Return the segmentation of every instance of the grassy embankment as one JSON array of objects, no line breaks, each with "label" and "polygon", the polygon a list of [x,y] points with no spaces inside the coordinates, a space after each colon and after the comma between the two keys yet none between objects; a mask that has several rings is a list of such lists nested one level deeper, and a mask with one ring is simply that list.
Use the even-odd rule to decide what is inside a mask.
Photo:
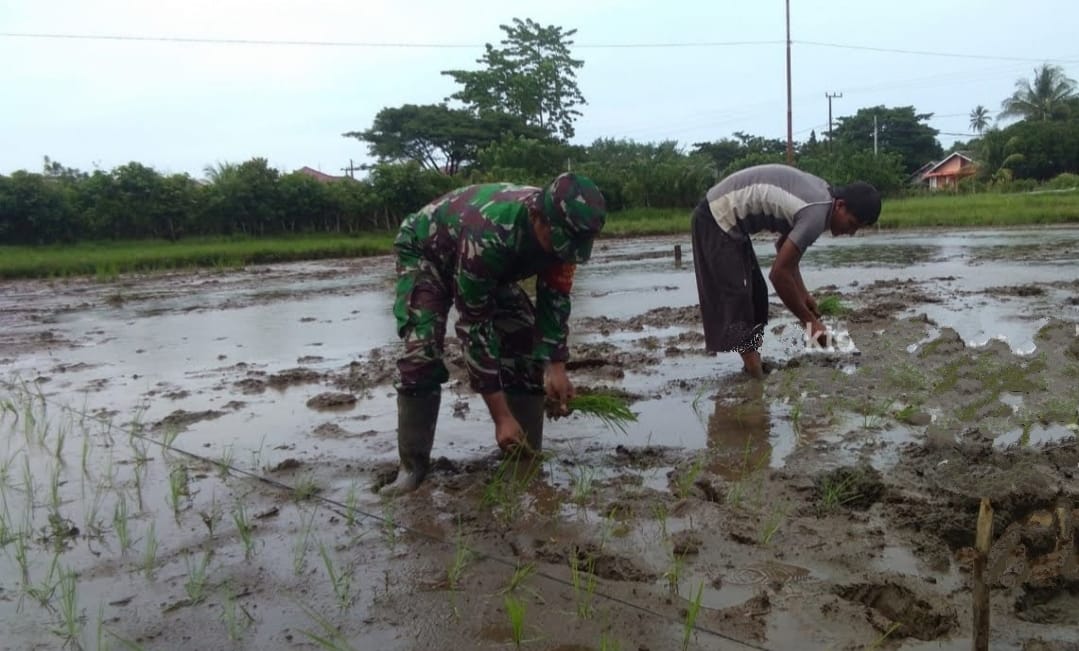
[{"label": "grassy embankment", "polygon": [[[60,277],[78,275],[92,275],[104,280],[122,273],[198,267],[235,268],[250,264],[383,254],[391,250],[392,234],[373,233],[355,237],[315,236],[265,239],[205,238],[176,242],[148,241],[106,243],[85,243],[68,246],[25,247],[0,246],[0,278]],[[882,229],[941,227],[992,227],[1079,223],[1079,191],[1018,194],[939,195],[885,201],[880,223]],[[611,214],[603,236],[625,236],[688,233],[690,210],[666,209],[635,209]]]},{"label": "grassy embankment", "polygon": [[[1011,194],[937,195],[885,200],[879,224],[882,229],[945,227],[992,227],[1079,223],[1079,192],[1059,192]],[[634,209],[612,215],[604,231],[605,235],[620,236],[688,232],[690,210],[654,209]]]}]

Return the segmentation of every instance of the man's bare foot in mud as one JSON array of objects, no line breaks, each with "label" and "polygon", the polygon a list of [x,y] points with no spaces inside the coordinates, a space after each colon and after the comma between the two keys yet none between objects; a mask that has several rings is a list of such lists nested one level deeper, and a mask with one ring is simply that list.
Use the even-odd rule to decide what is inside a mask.
[{"label": "man's bare foot in mud", "polygon": [[743,372],[747,374],[751,377],[759,380],[765,378],[765,369],[759,351],[752,351],[745,353],[741,353],[743,364]]}]

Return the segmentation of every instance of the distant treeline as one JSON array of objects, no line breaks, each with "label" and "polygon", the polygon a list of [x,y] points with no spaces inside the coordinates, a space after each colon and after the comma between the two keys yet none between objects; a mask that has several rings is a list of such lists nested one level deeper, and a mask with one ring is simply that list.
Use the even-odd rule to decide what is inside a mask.
[{"label": "distant treeline", "polygon": [[[203,180],[184,174],[163,175],[136,161],[107,171],[82,172],[47,159],[41,173],[21,171],[0,178],[0,244],[45,244],[87,241],[241,235],[256,236],[320,233],[344,234],[393,230],[404,216],[453,188],[474,182],[505,181],[542,185],[569,168],[593,178],[604,192],[615,220],[619,211],[635,208],[691,208],[711,185],[727,174],[753,164],[785,161],[785,143],[739,133],[736,138],[697,144],[687,151],[675,142],[644,143],[622,140],[599,140],[589,146],[577,146],[550,139],[508,136],[480,150],[474,159],[451,175],[413,161],[388,161],[371,166],[364,178],[323,182],[301,172],[282,173],[260,158],[208,168]],[[1030,189],[1063,172],[1079,170],[1079,121],[1046,122],[1024,121],[1002,130],[992,130],[966,145],[979,162],[979,175],[961,183],[960,191],[1009,191]],[[812,136],[796,147],[796,165],[837,185],[858,179],[873,183],[888,195],[909,194],[911,166],[927,154],[941,155],[940,150],[915,156],[901,148],[877,153],[855,142],[834,140],[831,147]],[[1070,188],[1074,180],[1069,174],[1053,185]]]}]

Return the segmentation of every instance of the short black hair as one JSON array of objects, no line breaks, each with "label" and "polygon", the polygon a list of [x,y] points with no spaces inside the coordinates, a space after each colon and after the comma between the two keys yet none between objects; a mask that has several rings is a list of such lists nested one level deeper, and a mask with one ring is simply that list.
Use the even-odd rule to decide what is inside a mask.
[{"label": "short black hair", "polygon": [[834,198],[844,200],[848,209],[863,226],[868,226],[877,222],[881,211],[881,196],[879,191],[871,184],[861,181],[856,181],[844,186],[837,186],[832,188],[832,194]]}]

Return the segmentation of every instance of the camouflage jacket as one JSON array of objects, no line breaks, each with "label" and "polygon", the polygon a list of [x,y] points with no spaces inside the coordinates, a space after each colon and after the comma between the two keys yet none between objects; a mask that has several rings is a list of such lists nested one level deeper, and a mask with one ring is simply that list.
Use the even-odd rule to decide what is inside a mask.
[{"label": "camouflage jacket", "polygon": [[533,187],[499,183],[468,186],[443,196],[405,219],[395,241],[398,256],[419,256],[435,268],[446,286],[451,289],[459,316],[457,331],[463,343],[472,388],[484,394],[500,390],[499,375],[500,346],[494,332],[493,319],[495,312],[494,288],[536,276],[536,344],[533,354],[537,360],[563,361],[568,358],[567,337],[571,303],[569,298],[576,265],[564,263],[541,248],[529,221],[529,210],[539,198],[541,189]]}]

